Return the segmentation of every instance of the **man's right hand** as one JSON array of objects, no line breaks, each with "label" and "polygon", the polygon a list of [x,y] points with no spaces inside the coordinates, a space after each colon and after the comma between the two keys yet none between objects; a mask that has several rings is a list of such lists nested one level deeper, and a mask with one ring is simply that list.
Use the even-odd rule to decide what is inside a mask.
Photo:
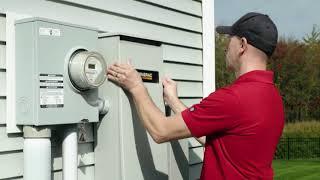
[{"label": "man's right hand", "polygon": [[163,94],[164,100],[176,114],[179,113],[180,113],[187,108],[179,99],[177,93],[177,83],[171,79],[167,77],[163,79],[162,82],[164,88],[163,89]]},{"label": "man's right hand", "polygon": [[163,94],[164,100],[172,109],[172,107],[179,99],[178,100],[177,89],[177,83],[170,78],[166,77],[162,80],[163,88]]}]

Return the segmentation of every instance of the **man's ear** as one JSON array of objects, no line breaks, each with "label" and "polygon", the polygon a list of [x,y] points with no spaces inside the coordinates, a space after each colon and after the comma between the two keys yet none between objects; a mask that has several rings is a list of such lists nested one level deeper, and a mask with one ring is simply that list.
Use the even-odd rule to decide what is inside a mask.
[{"label": "man's ear", "polygon": [[246,38],[243,37],[240,39],[241,41],[240,53],[242,54],[246,51],[248,47],[248,43]]}]

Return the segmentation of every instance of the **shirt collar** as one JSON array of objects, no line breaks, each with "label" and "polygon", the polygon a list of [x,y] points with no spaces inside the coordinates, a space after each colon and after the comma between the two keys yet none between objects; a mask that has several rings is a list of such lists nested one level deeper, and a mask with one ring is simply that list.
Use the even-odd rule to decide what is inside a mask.
[{"label": "shirt collar", "polygon": [[238,78],[235,82],[235,83],[244,82],[248,82],[252,81],[266,83],[273,84],[273,80],[274,74],[272,71],[260,70],[253,70],[255,71],[251,71],[244,74],[239,77]]}]

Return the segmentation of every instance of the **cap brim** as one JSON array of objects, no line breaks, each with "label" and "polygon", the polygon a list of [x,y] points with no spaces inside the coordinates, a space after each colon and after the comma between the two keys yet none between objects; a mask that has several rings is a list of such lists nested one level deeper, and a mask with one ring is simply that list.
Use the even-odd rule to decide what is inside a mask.
[{"label": "cap brim", "polygon": [[230,26],[217,26],[216,28],[216,32],[220,34],[227,34],[232,35],[232,27]]}]

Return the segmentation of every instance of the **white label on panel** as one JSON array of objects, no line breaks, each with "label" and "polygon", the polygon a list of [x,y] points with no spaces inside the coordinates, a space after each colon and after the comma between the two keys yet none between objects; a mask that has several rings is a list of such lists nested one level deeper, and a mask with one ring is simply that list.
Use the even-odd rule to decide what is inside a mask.
[{"label": "white label on panel", "polygon": [[40,107],[43,108],[62,108],[64,105],[64,90],[63,79],[63,75],[59,74],[40,74],[39,78],[40,82]]},{"label": "white label on panel", "polygon": [[61,32],[60,29],[46,28],[40,27],[39,30],[39,35],[48,36],[61,36]]}]

